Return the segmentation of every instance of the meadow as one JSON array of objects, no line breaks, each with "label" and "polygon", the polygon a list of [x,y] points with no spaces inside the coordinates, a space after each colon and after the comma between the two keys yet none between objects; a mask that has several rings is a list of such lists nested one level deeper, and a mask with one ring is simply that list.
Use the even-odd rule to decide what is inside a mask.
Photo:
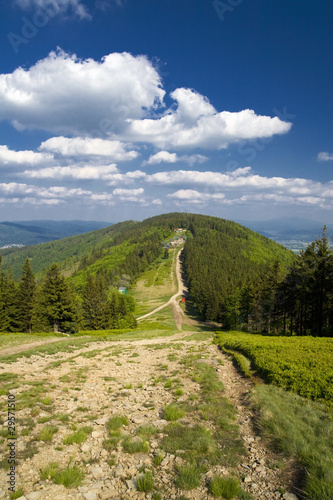
[{"label": "meadow", "polygon": [[222,348],[240,353],[250,360],[252,369],[267,382],[298,394],[303,397],[324,403],[329,406],[333,407],[333,339],[327,338],[303,337],[279,337],[237,332],[219,332],[216,337],[215,342]]}]

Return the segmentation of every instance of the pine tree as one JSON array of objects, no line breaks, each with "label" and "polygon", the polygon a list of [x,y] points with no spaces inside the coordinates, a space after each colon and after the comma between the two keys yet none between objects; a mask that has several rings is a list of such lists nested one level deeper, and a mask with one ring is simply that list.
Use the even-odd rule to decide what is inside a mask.
[{"label": "pine tree", "polygon": [[32,320],[33,314],[36,285],[35,278],[31,268],[29,258],[27,258],[23,268],[23,272],[21,280],[19,284],[19,288],[18,292],[20,313],[19,316],[19,323],[21,331],[31,333],[32,331]]},{"label": "pine tree", "polygon": [[14,280],[11,271],[9,270],[6,276],[6,287],[7,289],[6,294],[7,300],[6,307],[9,319],[9,326],[8,331],[12,332],[16,332],[20,330],[19,323],[19,317],[20,313],[19,310],[18,289],[18,285]]},{"label": "pine tree", "polygon": [[74,304],[74,297],[65,279],[61,274],[57,264],[52,264],[48,270],[37,295],[36,305],[34,311],[34,318],[33,323],[38,329],[45,325],[48,331],[52,330],[55,332],[63,331],[75,332],[77,317],[76,308]]},{"label": "pine tree", "polygon": [[10,320],[8,308],[8,285],[6,276],[1,267],[1,255],[0,258],[0,332],[4,332],[9,331],[10,325]]},{"label": "pine tree", "polygon": [[88,275],[86,285],[83,292],[83,305],[82,303],[83,310],[82,314],[83,318],[83,324],[85,328],[93,330],[105,329],[109,327],[110,323],[110,311],[109,302],[107,294],[107,288],[105,280],[100,276],[93,277],[92,275]]}]

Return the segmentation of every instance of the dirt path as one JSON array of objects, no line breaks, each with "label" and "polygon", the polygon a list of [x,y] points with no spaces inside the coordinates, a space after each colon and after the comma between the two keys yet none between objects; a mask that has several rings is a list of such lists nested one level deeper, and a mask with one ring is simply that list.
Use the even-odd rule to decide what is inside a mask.
[{"label": "dirt path", "polygon": [[51,343],[63,340],[68,337],[67,336],[63,338],[53,338],[42,341],[18,345],[14,347],[4,349],[0,350],[0,356],[6,356],[8,355],[20,353],[20,352],[28,350],[32,348]]},{"label": "dirt path", "polygon": [[[22,487],[25,497],[21,500],[95,500],[99,499],[130,500],[153,499],[152,493],[137,492],[137,482],[143,470],[154,472],[154,492],[164,500],[177,500],[181,495],[194,500],[213,500],[206,487],[212,476],[237,475],[244,491],[251,492],[253,500],[276,500],[284,498],[280,492],[288,489],[280,469],[273,468],[277,458],[267,451],[262,442],[253,432],[251,422],[253,415],[244,398],[248,398],[251,384],[240,377],[229,360],[210,340],[190,340],[193,332],[180,332],[174,336],[130,341],[96,342],[71,352],[61,352],[51,355],[35,355],[31,358],[22,358],[11,364],[0,364],[0,372],[13,373],[13,389],[8,376],[8,391],[15,395],[17,407],[16,416],[18,435],[16,449],[19,460],[16,469],[16,488]],[[185,430],[200,425],[213,435],[216,426],[207,416],[203,420],[204,403],[199,382],[192,375],[201,363],[211,365],[226,389],[224,393],[235,406],[241,439],[248,453],[233,465],[228,459],[223,459],[205,471],[198,487],[188,490],[177,487],[177,469],[184,464],[183,451],[165,452],[165,439],[168,434],[168,423],[165,419],[164,409],[172,402],[185,408],[186,413],[178,422]],[[41,472],[49,463],[57,463],[59,468],[78,466],[84,471],[84,479],[80,485],[68,489],[43,476]],[[128,424],[110,436],[107,425],[109,419],[120,414],[128,418]],[[77,444],[66,444],[64,440],[81,428],[87,429],[86,439]],[[51,425],[54,433],[43,441],[43,431]],[[232,443],[234,431],[225,431],[226,443]],[[6,485],[6,470],[0,469],[0,484]],[[2,459],[6,459],[8,452],[5,441],[1,446]],[[0,498],[9,499],[8,492],[0,487]],[[126,442],[137,448],[135,454],[126,448]],[[1,406],[5,409],[6,395],[0,397]],[[39,396],[32,401],[32,389]],[[2,410],[1,418],[6,421],[6,413]],[[161,462],[156,461],[161,455]]]},{"label": "dirt path", "polygon": [[181,295],[183,295],[185,290],[185,286],[182,279],[181,272],[181,268],[180,257],[182,250],[180,250],[177,255],[176,260],[176,272],[178,284],[178,290],[167,302],[156,308],[152,311],[138,318],[137,317],[137,321],[144,319],[156,313],[162,309],[170,305],[172,306],[175,319],[176,323],[178,329],[181,330],[181,326],[182,322],[183,312],[178,303],[177,298]]}]

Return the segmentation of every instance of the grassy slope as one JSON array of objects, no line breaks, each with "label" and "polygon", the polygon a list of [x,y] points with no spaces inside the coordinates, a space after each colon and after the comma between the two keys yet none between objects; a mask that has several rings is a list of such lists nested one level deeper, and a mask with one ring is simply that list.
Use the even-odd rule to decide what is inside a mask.
[{"label": "grassy slope", "polygon": [[142,274],[140,278],[130,292],[136,302],[137,306],[136,314],[139,316],[146,314],[169,300],[170,298],[178,289],[175,277],[173,275],[172,271],[175,266],[175,261],[178,250],[172,249],[169,252],[169,258],[165,259],[161,257],[155,261],[155,262],[146,272]]},{"label": "grassy slope", "polygon": [[38,245],[26,247],[19,249],[11,249],[2,251],[4,267],[10,267],[15,278],[18,278],[21,274],[22,268],[27,257],[31,258],[31,265],[34,273],[39,274],[54,262],[69,273],[74,270],[81,259],[90,251],[109,248],[112,244],[114,238],[119,235],[135,226],[136,222],[128,221],[88,233],[70,237]]}]

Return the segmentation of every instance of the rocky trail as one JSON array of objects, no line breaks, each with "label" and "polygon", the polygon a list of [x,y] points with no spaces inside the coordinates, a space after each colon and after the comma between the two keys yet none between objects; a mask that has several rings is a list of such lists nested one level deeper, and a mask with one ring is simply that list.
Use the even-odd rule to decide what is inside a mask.
[{"label": "rocky trail", "polygon": [[[213,345],[210,338],[200,340],[193,338],[193,332],[180,332],[174,336],[130,341],[94,342],[66,353],[34,355],[28,358],[22,357],[12,364],[0,364],[0,376],[7,374],[8,392],[16,398],[15,420],[17,429],[15,483],[16,492],[22,487],[21,500],[104,499],[214,499],[207,488],[211,477],[237,475],[243,491],[239,498],[265,500],[297,498],[288,492],[288,474],[276,467],[278,461],[253,432],[251,407],[248,403],[251,384],[239,375],[230,360]],[[207,467],[200,471],[199,485],[191,489],[181,487],[180,472],[186,463],[186,449],[171,450],[170,437],[175,425],[185,434],[190,429],[198,429],[207,436],[215,436],[217,425],[204,411],[210,401],[202,399],[202,385],[198,377],[193,376],[202,365],[209,366],[224,386],[223,395],[234,405],[239,432],[235,432],[234,425],[227,427],[215,450],[224,449],[224,441],[229,443],[227,458],[210,463],[208,450],[204,451]],[[53,472],[58,469],[68,471],[70,478],[76,470],[83,474],[80,484],[65,487]],[[10,498],[6,487],[8,470],[0,468],[0,498]],[[171,403],[183,411],[171,423],[166,411]],[[153,478],[152,491],[137,491],[144,477]],[[3,465],[8,457],[7,437],[3,431],[1,443]],[[7,418],[7,394],[1,396],[2,408],[1,418],[4,424]],[[123,424],[112,426],[119,416],[123,417]],[[10,388],[11,374],[14,388]]]},{"label": "rocky trail", "polygon": [[[108,499],[123,500],[138,499],[207,500],[215,498],[211,486],[214,478],[238,478],[237,498],[241,500],[292,500],[296,498],[289,490],[292,482],[291,473],[280,467],[282,461],[267,449],[253,427],[254,416],[251,404],[252,383],[237,372],[232,363],[211,341],[211,333],[182,332],[182,325],[198,323],[185,316],[177,299],[187,291],[182,279],[180,251],[174,261],[179,290],[164,304],[138,319],[144,319],[171,304],[178,332],[173,335],[146,339],[87,342],[83,345],[69,345],[66,353],[60,349],[56,354],[37,353],[29,357],[22,356],[12,363],[0,363],[0,381],[5,385],[1,393],[0,478],[0,499],[12,498],[8,489],[8,460],[10,452],[15,454],[14,482],[15,498],[22,500],[87,500]],[[51,342],[56,342],[59,338],[12,347],[1,351],[1,355],[14,354]],[[15,441],[8,434],[8,401],[15,402],[15,407],[11,404],[11,416],[17,432]]]}]

